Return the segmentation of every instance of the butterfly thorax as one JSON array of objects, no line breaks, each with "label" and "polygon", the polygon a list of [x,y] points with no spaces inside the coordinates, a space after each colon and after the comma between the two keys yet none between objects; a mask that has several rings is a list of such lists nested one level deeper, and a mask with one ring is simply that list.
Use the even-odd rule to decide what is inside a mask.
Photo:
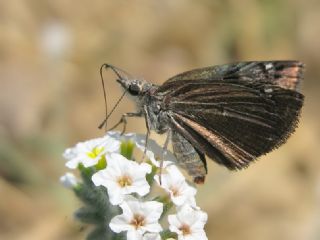
[{"label": "butterfly thorax", "polygon": [[159,134],[165,133],[170,127],[169,126],[169,122],[168,111],[164,108],[163,103],[163,99],[160,97],[154,94],[154,93],[158,88],[158,86],[153,85],[146,93],[141,100],[140,104],[143,109],[143,112],[146,117],[146,119],[147,123],[150,128],[150,130],[153,130]]}]

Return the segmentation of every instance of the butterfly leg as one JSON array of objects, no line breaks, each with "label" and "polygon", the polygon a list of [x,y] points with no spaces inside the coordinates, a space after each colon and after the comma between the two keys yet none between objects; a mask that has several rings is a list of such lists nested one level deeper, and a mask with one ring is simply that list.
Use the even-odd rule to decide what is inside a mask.
[{"label": "butterfly leg", "polygon": [[162,159],[164,159],[165,155],[167,155],[168,146],[172,136],[172,131],[173,130],[169,129],[167,135],[163,148]]},{"label": "butterfly leg", "polygon": [[145,139],[145,146],[142,158],[142,162],[143,161],[146,155],[146,151],[147,149],[148,143],[150,132],[150,127],[149,120],[148,122],[149,117],[147,109],[147,106],[144,106],[143,110],[146,117],[145,118],[146,127],[147,131]]},{"label": "butterfly leg", "polygon": [[160,164],[160,165],[159,182],[161,186],[162,180],[161,175],[162,177],[162,173],[164,158],[167,154],[168,148],[169,143],[172,137],[172,131],[173,130],[169,129],[167,135],[163,148],[161,161]]},{"label": "butterfly leg", "polygon": [[121,135],[124,134],[124,133],[126,129],[127,121],[127,117],[140,117],[142,116],[142,112],[139,112],[135,113],[127,113],[123,114],[119,121],[112,127],[107,131],[110,131],[114,129],[119,126],[119,125],[123,123],[123,129],[121,133]]}]

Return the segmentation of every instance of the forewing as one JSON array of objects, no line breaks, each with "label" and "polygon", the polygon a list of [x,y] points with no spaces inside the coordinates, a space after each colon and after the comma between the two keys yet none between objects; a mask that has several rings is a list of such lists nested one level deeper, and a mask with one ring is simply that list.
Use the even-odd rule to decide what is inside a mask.
[{"label": "forewing", "polygon": [[[200,151],[204,153],[217,162],[231,169],[240,169],[248,165],[251,161],[281,145],[295,129],[303,102],[303,95],[295,91],[266,80],[252,81],[241,79],[230,79],[226,80],[206,78],[206,79],[187,80],[179,78],[179,80],[171,80],[159,88],[156,95],[163,95],[164,109],[169,113],[171,127],[184,137]],[[296,78],[293,82],[299,82],[298,76]]]},{"label": "forewing", "polygon": [[243,62],[228,64],[196,69],[179,74],[171,78],[164,83],[162,87],[169,86],[173,83],[177,83],[182,80],[229,80],[233,81],[235,79],[242,81],[251,82],[267,82],[271,84],[277,85],[283,88],[290,89],[296,89],[301,78],[303,74],[304,64],[298,61],[253,61],[249,62]]}]

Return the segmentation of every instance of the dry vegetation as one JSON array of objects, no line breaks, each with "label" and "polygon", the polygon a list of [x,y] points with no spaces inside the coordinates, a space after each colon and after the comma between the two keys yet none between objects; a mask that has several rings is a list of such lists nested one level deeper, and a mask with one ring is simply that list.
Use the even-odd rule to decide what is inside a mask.
[{"label": "dry vegetation", "polygon": [[[244,60],[281,59],[299,59],[307,64],[306,78],[301,87],[307,98],[299,128],[285,146],[265,157],[245,171],[231,173],[210,162],[207,183],[199,189],[198,202],[209,215],[207,230],[210,239],[229,240],[302,240],[316,240],[320,238],[320,152],[319,135],[320,45],[320,2],[316,0],[271,0],[214,0],[193,1],[189,0],[143,0],[123,1],[119,0],[69,1],[14,0],[0,2],[0,197],[0,239],[46,239],[50,240],[71,239],[84,239],[86,229],[72,220],[72,213],[79,205],[72,193],[60,186],[58,179],[66,170],[61,155],[62,150],[78,141],[103,134],[96,127],[103,118],[103,101],[98,70],[102,63],[107,62],[123,68],[135,75],[159,84],[174,74],[197,67]],[[108,86],[108,97],[112,105],[121,93],[107,72]],[[117,120],[121,114],[134,106],[125,99],[113,116],[113,121]],[[144,132],[144,120],[131,120],[128,131]]]}]

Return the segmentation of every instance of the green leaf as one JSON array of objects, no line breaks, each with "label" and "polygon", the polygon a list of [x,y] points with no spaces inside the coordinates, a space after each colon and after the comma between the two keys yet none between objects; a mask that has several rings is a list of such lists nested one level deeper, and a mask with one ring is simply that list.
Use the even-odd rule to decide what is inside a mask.
[{"label": "green leaf", "polygon": [[103,155],[95,166],[96,170],[98,171],[106,168],[107,167],[107,163],[105,155]]},{"label": "green leaf", "polygon": [[81,162],[78,166],[78,168],[80,172],[83,179],[85,179],[89,178],[91,180],[92,175],[95,173],[95,169],[91,167],[85,167]]},{"label": "green leaf", "polygon": [[172,232],[169,230],[165,230],[161,232],[160,231],[161,239],[165,239],[172,238],[176,239],[178,238],[177,234]]},{"label": "green leaf", "polygon": [[152,185],[154,181],[154,177],[158,170],[158,168],[154,165],[151,163],[152,169],[151,173],[146,175],[146,179],[150,186],[152,186]]},{"label": "green leaf", "polygon": [[99,210],[92,207],[82,207],[75,212],[74,215],[78,220],[84,223],[99,224],[100,224],[105,221],[104,220],[105,216],[103,216]]},{"label": "green leaf", "polygon": [[127,140],[129,141],[122,141],[121,145],[120,146],[120,151],[121,155],[122,155],[128,159],[132,159],[133,152],[135,145],[135,143],[131,140]]}]

